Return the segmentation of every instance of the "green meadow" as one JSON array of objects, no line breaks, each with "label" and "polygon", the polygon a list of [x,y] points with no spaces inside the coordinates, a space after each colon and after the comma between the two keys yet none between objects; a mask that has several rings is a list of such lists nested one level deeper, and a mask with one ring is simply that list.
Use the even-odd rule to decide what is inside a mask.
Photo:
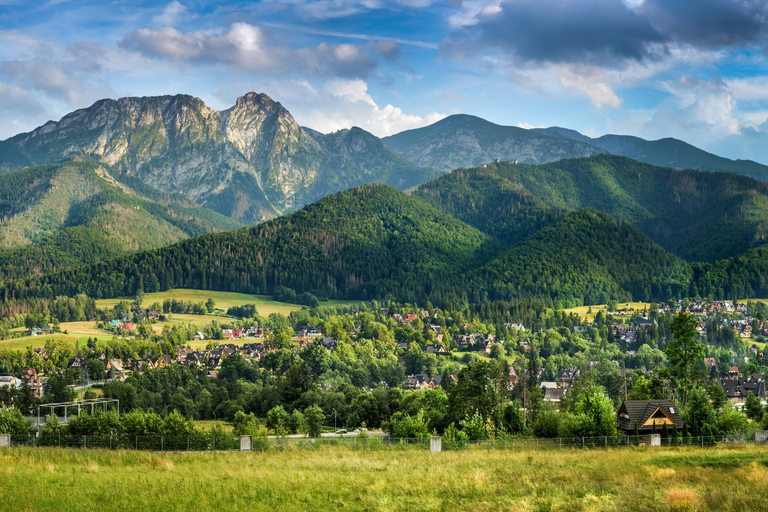
[{"label": "green meadow", "polygon": [[187,511],[192,510],[279,510],[452,511],[461,510],[484,511],[508,510],[531,511],[759,511],[768,509],[768,448],[757,446],[707,448],[575,450],[544,452],[475,449],[432,454],[425,450],[356,451],[343,447],[316,450],[255,453],[170,453],[20,447],[0,451],[0,502],[4,511],[39,510],[76,511],[133,510]]},{"label": "green meadow", "polygon": [[[299,310],[303,306],[278,302],[268,296],[254,295],[240,293],[187,289],[176,289],[163,292],[150,293],[144,296],[143,303],[145,307],[157,302],[161,303],[165,300],[170,299],[182,300],[189,302],[205,302],[210,298],[214,300],[216,309],[225,312],[230,307],[254,303],[260,316],[267,316],[272,313],[280,313],[287,316],[293,311]],[[124,297],[126,298],[106,299],[96,301],[99,307],[113,307],[122,300],[133,301],[135,297]]]}]

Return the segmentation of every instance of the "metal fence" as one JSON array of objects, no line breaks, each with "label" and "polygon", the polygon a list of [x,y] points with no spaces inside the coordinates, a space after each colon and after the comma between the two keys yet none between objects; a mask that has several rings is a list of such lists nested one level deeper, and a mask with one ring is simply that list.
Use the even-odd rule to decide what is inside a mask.
[{"label": "metal fence", "polygon": [[[220,436],[195,435],[191,436],[143,436],[121,435],[71,436],[55,436],[11,435],[11,446],[19,446],[115,449],[161,451],[239,451],[241,446],[239,436],[228,435]],[[650,446],[650,439],[646,436],[603,436],[599,437],[559,438],[527,438],[489,439],[477,441],[459,441],[442,438],[442,450],[502,450],[527,452],[587,449],[627,448],[634,446]],[[321,450],[342,447],[354,451],[381,450],[398,450],[402,451],[419,450],[430,451],[430,438],[396,438],[375,435],[366,437],[276,438],[252,437],[252,451]],[[716,445],[763,444],[752,435],[732,435],[660,438],[661,447],[690,446],[710,447]]]}]

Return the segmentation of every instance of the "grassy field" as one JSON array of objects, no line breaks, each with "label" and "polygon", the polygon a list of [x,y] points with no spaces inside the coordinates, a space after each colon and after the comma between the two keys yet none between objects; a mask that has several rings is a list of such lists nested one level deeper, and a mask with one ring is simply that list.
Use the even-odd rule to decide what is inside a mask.
[{"label": "grassy field", "polygon": [[[185,289],[177,289],[164,292],[152,293],[145,295],[143,304],[147,306],[157,302],[161,303],[167,299],[174,299],[195,302],[205,302],[210,298],[214,299],[217,310],[227,311],[228,307],[254,303],[260,316],[267,316],[272,313],[281,313],[287,316],[293,311],[300,309],[302,306],[274,301],[270,297],[228,292]],[[102,308],[114,306],[123,300],[133,301],[134,297],[126,298],[116,299],[104,299],[96,301],[98,306]]]},{"label": "grassy field", "polygon": [[[78,341],[84,345],[89,337],[104,340],[108,340],[112,338],[112,334],[104,330],[96,328],[96,322],[69,322],[60,324],[61,333],[51,335],[31,336],[26,336],[10,339],[0,340],[0,349],[24,350],[28,347],[37,348],[45,346],[46,340],[59,340],[73,344]],[[23,328],[12,329],[12,332],[27,331]]]},{"label": "grassy field", "polygon": [[[583,306],[565,309],[566,314],[572,312],[592,322],[598,311],[607,311],[607,305],[595,305],[591,306]],[[630,302],[628,303],[619,303],[617,309],[627,311],[626,316],[631,316],[628,311],[631,310],[641,312],[646,308],[650,307],[650,303],[634,302]],[[592,313],[588,313],[591,307]]]},{"label": "grassy field", "polygon": [[584,511],[763,511],[768,509],[768,448],[751,446],[734,448],[636,449],[548,452],[522,452],[473,450],[432,454],[426,451],[396,451],[354,452],[347,448],[320,449],[316,451],[251,453],[161,453],[42,448],[16,448],[0,451],[0,502],[3,510],[99,511],[104,510],[280,510],[453,511],[457,510]]}]

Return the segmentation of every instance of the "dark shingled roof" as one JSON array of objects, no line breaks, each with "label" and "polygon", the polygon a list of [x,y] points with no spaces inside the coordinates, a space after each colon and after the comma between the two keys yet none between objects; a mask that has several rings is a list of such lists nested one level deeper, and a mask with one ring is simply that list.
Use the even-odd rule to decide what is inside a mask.
[{"label": "dark shingled roof", "polygon": [[650,431],[653,427],[641,427],[659,407],[675,422],[676,428],[682,428],[683,422],[678,408],[673,400],[626,400],[619,409],[619,429],[629,433],[634,431],[635,420],[638,426],[638,431]]}]

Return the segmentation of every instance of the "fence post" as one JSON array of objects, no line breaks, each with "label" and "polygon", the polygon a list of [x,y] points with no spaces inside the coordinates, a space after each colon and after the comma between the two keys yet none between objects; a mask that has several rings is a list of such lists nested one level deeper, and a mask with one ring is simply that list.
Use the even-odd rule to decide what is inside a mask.
[{"label": "fence post", "polygon": [[138,437],[136,434],[135,439],[135,449],[138,450]]},{"label": "fence post", "polygon": [[539,440],[540,439],[536,438],[536,447],[535,451],[538,451],[539,444]]},{"label": "fence post", "polygon": [[215,435],[211,437],[213,438],[212,441],[212,451],[216,452],[215,451],[215,440],[216,436]]},{"label": "fence post", "polygon": [[190,449],[190,437],[188,434],[187,439],[188,443],[187,444],[187,450],[189,453]]},{"label": "fence post", "polygon": [[109,443],[109,447],[111,451],[112,448],[112,435],[110,434]]},{"label": "fence post", "polygon": [[490,453],[491,447],[491,440],[489,437],[488,442],[488,450]]},{"label": "fence post", "polygon": [[161,452],[165,451],[164,450],[164,436],[161,436]]},{"label": "fence post", "polygon": [[585,448],[585,439],[586,438],[582,437],[582,444],[583,446],[581,447]]},{"label": "fence post", "polygon": [[562,438],[559,438],[559,448],[561,452],[562,450]]},{"label": "fence post", "polygon": [[84,448],[87,448],[87,438],[84,434],[83,438],[84,444]]}]

